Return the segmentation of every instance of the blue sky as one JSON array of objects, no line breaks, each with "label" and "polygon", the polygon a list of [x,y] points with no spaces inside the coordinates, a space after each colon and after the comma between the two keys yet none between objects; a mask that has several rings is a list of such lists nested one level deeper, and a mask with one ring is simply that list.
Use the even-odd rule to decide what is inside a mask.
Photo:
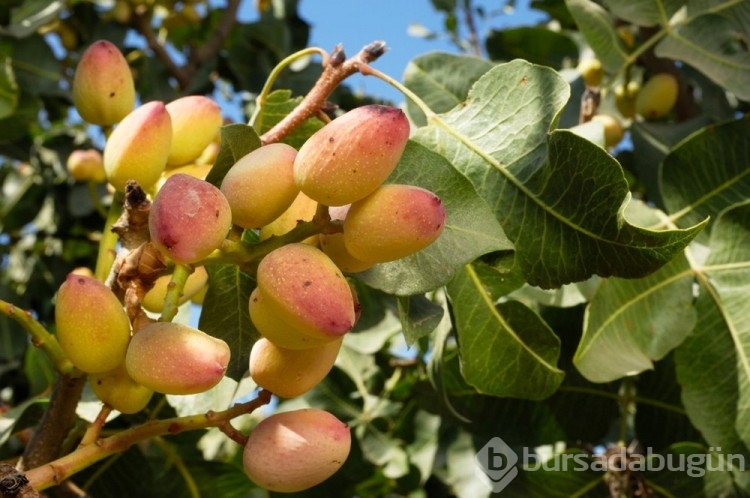
[{"label": "blue sky", "polygon": [[[444,37],[430,40],[413,36],[408,33],[409,25],[419,24],[436,33],[443,33],[444,15],[433,8],[431,0],[332,0],[328,1],[302,0],[300,4],[300,16],[312,25],[310,45],[318,46],[330,52],[338,43],[342,44],[347,55],[353,55],[366,44],[376,40],[384,40],[390,49],[373,66],[400,81],[408,62],[418,55],[437,50],[458,52],[456,46]],[[480,37],[494,28],[501,28],[513,25],[531,25],[543,21],[543,13],[529,9],[530,0],[517,0],[514,12],[502,12],[503,1],[476,1],[472,4],[483,8],[488,14],[486,20],[476,19]],[[390,99],[396,103],[402,102],[403,98],[400,93],[385,83],[373,77],[358,76],[351,77],[347,82],[352,88],[368,94]],[[252,0],[244,0],[241,9],[240,19],[247,22],[256,18]]]}]

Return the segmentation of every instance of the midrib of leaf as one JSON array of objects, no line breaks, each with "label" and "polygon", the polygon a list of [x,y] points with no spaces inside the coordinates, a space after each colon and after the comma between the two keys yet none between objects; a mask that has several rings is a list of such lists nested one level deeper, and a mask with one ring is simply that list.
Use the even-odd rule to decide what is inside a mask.
[{"label": "midrib of leaf", "polygon": [[543,365],[549,370],[555,372],[559,372],[559,369],[553,365],[550,365],[546,360],[542,358],[533,350],[528,347],[520,338],[510,325],[497,310],[491,296],[485,290],[477,274],[472,265],[466,265],[466,269],[472,282],[480,296],[486,307],[496,319],[503,328],[525,351],[539,363]]},{"label": "midrib of leaf", "polygon": [[[742,371],[746,379],[750,379],[750,363],[740,339],[740,334],[730,317],[726,314],[722,305],[721,298],[715,288],[712,286],[705,270],[712,267],[706,266],[700,272],[696,272],[696,276],[702,287],[709,295],[714,302],[726,325],[735,346],[735,351],[740,361]],[[750,262],[743,265],[746,267],[750,266]]]},{"label": "midrib of leaf", "polygon": [[669,34],[671,37],[680,41],[685,44],[685,46],[699,53],[707,58],[730,68],[741,70],[745,69],[745,66],[738,64],[733,64],[730,59],[715,56],[712,52],[704,49],[701,45],[693,43],[676,32],[670,29]]},{"label": "midrib of leaf", "polygon": [[[595,388],[582,386],[561,386],[557,392],[568,392],[586,394],[612,399],[619,402],[621,401],[621,395],[617,393]],[[666,403],[657,399],[638,396],[632,398],[636,405],[649,405],[666,411],[670,411],[682,415],[686,415],[686,410],[682,407]]]},{"label": "midrib of leaf", "polygon": [[21,60],[13,59],[11,64],[16,68],[25,71],[41,78],[45,78],[50,80],[57,81],[60,79],[60,75],[51,71],[45,70]]},{"label": "midrib of leaf", "polygon": [[596,340],[604,331],[610,323],[616,320],[618,316],[625,312],[629,308],[662,288],[667,286],[693,273],[693,269],[687,269],[666,279],[651,287],[646,291],[639,294],[634,298],[628,300],[621,306],[611,313],[608,317],[586,343],[586,347],[579,352],[576,357],[584,356]]},{"label": "midrib of leaf", "polygon": [[[428,117],[430,123],[436,125],[445,130],[452,136],[498,170],[514,186],[522,192],[526,197],[531,199],[546,212],[564,224],[581,233],[597,241],[617,246],[632,247],[614,240],[608,240],[573,223],[567,218],[561,215],[550,206],[546,205],[528,189],[514,177],[508,173],[505,166],[483,151],[467,137],[452,128],[435,114]],[[619,212],[622,212],[626,203],[624,203]]]},{"label": "midrib of leaf", "polygon": [[[710,199],[718,195],[723,191],[728,189],[736,183],[743,179],[745,176],[750,175],[750,168],[742,172],[742,173],[719,185],[715,188],[707,192],[703,195],[678,211],[670,215],[667,219],[667,221],[673,223],[690,213],[696,208]],[[665,222],[660,222],[655,226],[663,226]]]}]

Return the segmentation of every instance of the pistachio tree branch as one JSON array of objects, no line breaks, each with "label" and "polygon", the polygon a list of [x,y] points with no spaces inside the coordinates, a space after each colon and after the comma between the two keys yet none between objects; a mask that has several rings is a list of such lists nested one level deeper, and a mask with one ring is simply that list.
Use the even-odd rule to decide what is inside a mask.
[{"label": "pistachio tree branch", "polygon": [[162,62],[172,76],[176,79],[178,84],[181,89],[188,88],[190,81],[189,75],[172,59],[165,47],[158,39],[151,25],[151,17],[147,10],[136,9],[133,16],[134,25],[138,31],[145,39],[148,46]]},{"label": "pistachio tree branch", "polygon": [[261,142],[265,144],[278,142],[311,117],[317,114],[333,91],[339,86],[344,79],[360,71],[370,63],[378,59],[387,49],[384,41],[374,41],[363,48],[353,57],[346,59],[345,53],[340,45],[335,48],[328,58],[322,74],[314,86],[295,109],[272,128],[261,136]]},{"label": "pistachio tree branch", "polygon": [[185,69],[188,79],[192,79],[193,75],[198,71],[205,61],[212,59],[221,49],[225,41],[230,34],[236,23],[240,4],[240,0],[228,0],[226,5],[223,9],[223,14],[213,31],[210,39],[201,45],[199,49],[190,55],[188,64]]},{"label": "pistachio tree branch", "polygon": [[140,425],[117,433],[113,435],[82,446],[67,455],[28,471],[26,477],[33,488],[42,490],[60,483],[81,470],[113,454],[125,451],[134,444],[156,437],[181,433],[181,432],[223,426],[228,421],[241,415],[247,414],[268,403],[271,398],[271,392],[262,389],[256,398],[248,402],[235,405],[226,410],[218,412],[209,411],[203,414],[148,421]]}]

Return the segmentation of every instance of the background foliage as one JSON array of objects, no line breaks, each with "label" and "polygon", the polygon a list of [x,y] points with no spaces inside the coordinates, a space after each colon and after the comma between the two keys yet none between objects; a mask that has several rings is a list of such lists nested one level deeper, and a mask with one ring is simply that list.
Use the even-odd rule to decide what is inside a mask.
[{"label": "background foliage", "polygon": [[[531,6],[549,16],[543,25],[499,29],[477,36],[471,20],[491,15],[468,1],[433,1],[429,6],[445,15],[445,32],[456,44],[456,53],[429,53],[412,60],[402,81],[427,107],[406,100],[414,135],[391,181],[425,186],[442,196],[450,215],[444,236],[424,253],[353,276],[365,311],[328,378],[307,396],[282,402],[281,408],[310,405],[328,409],[351,425],[355,439],[352,455],[339,473],[303,496],[487,496],[490,492],[475,475],[474,454],[496,435],[519,453],[540,447],[595,458],[608,448],[632,445],[663,455],[735,454],[750,462],[750,322],[746,304],[750,291],[750,50],[750,2],[735,0],[535,0]],[[71,107],[70,84],[77,59],[91,42],[105,38],[119,46],[133,67],[140,101],[171,100],[186,94],[210,94],[224,102],[240,103],[245,122],[256,109],[254,100],[277,62],[308,45],[310,26],[297,13],[297,0],[255,2],[262,14],[256,23],[235,23],[237,0],[217,8],[202,2],[0,1],[0,256],[0,299],[32,312],[42,324],[53,327],[54,294],[69,270],[94,263],[110,196],[104,186],[75,183],[64,168],[72,149],[102,146],[101,132],[82,124]],[[93,496],[263,496],[243,474],[236,446],[214,431],[197,431],[152,441],[84,470],[74,481]],[[227,381],[206,396],[156,398],[146,413],[115,418],[107,429],[131,427],[151,416],[198,413],[252,394],[244,367],[255,333],[247,315],[247,298],[255,281],[233,266],[211,265],[210,289],[199,317],[201,329],[227,339],[236,354]],[[3,417],[0,421],[0,458],[11,461],[22,451],[28,429],[39,421],[56,375],[51,365],[14,320],[0,315],[0,373]],[[664,469],[624,478],[645,483],[656,496],[746,496],[750,491],[747,472],[716,470],[697,477]],[[615,86],[666,71],[678,76],[680,91],[675,109],[663,119],[648,121],[620,116],[614,101]],[[503,493],[514,496],[614,496],[616,473],[523,471]],[[598,112],[616,115],[628,129],[624,142],[607,151],[601,126],[579,123],[584,85],[576,64],[595,55],[606,68]],[[260,117],[262,134],[295,106],[321,73],[319,63],[283,73]],[[257,147],[257,134],[247,126],[225,127],[223,152],[215,167],[214,183],[241,151]],[[329,100],[343,111],[375,100],[341,85]],[[311,120],[286,140],[297,147],[321,124]],[[89,394],[79,406],[80,429],[98,404]],[[179,319],[197,320],[198,308],[185,306]],[[250,428],[258,416],[243,421]]]}]

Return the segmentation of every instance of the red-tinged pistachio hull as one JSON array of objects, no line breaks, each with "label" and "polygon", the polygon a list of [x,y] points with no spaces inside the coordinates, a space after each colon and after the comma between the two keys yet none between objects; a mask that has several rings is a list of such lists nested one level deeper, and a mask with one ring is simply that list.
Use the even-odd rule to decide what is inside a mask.
[{"label": "red-tinged pistachio hull", "polygon": [[123,361],[130,338],[130,322],[122,305],[111,289],[94,278],[70,273],[57,292],[55,311],[56,334],[61,347],[73,364],[82,371],[89,373],[98,373],[112,370]]},{"label": "red-tinged pistachio hull", "polygon": [[435,194],[425,189],[409,185],[392,184],[382,186],[365,199],[352,204],[344,222],[344,240],[347,250],[356,258],[362,261],[373,263],[379,263],[396,260],[420,251],[434,242],[443,231],[446,220],[446,212],[444,204]]},{"label": "red-tinged pistachio hull", "polygon": [[231,227],[231,209],[225,197],[217,187],[203,180],[184,174],[175,174],[168,178],[153,200],[149,216],[149,229],[152,242],[161,253],[178,263],[193,264],[206,257],[221,245]]},{"label": "red-tinged pistachio hull", "polygon": [[124,191],[128,181],[133,180],[146,190],[150,189],[157,181],[165,168],[170,148],[172,132],[170,116],[162,102],[152,101],[139,107],[125,117],[109,136],[105,145],[103,155],[104,167],[108,181],[119,191]]},{"label": "red-tinged pistachio hull", "polygon": [[398,163],[407,143],[410,130],[408,121],[402,110],[393,107],[378,105],[369,105],[354,109],[335,119],[312,135],[300,148],[294,166],[294,175],[299,189],[311,198],[324,205],[335,206],[345,205],[366,197],[386,180]]},{"label": "red-tinged pistachio hull", "polygon": [[89,123],[104,126],[110,126],[119,122],[134,109],[135,101],[135,88],[132,74],[126,59],[117,47],[109,41],[100,40],[93,43],[83,54],[77,66],[72,87],[74,105],[83,119]]},{"label": "red-tinged pistachio hull", "polygon": [[219,383],[225,374],[230,358],[230,348],[224,341],[185,325],[169,322],[155,322],[140,329],[133,337],[127,351],[125,362],[128,374],[136,382],[159,393],[180,395],[204,392]]},{"label": "red-tinged pistachio hull", "polygon": [[270,491],[281,492],[295,492],[305,490],[323,482],[339,470],[347,458],[351,448],[351,436],[349,427],[330,413],[320,409],[302,409],[274,414],[260,422],[250,434],[243,453],[243,465],[246,473],[254,483]]}]

